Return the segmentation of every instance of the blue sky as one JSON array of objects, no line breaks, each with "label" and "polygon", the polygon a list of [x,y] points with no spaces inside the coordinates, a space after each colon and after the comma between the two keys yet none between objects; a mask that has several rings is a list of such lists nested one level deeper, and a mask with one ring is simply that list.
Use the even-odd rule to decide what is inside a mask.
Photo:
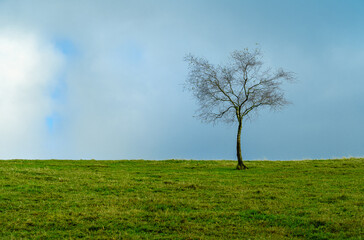
[{"label": "blue sky", "polygon": [[266,65],[275,68],[281,67],[297,74],[297,83],[284,86],[287,98],[293,103],[279,112],[262,111],[243,126],[243,159],[282,159],[329,158],[355,156],[364,156],[364,72],[364,33],[362,29],[364,5],[363,1],[262,1],[191,1],[39,1],[1,0],[0,6],[0,103],[0,158],[137,159],[167,159],[172,158],[195,159],[235,159],[235,145],[236,125],[205,125],[193,116],[197,107],[192,95],[182,89],[188,69],[183,57],[188,53],[205,57],[215,64],[224,63],[232,50],[255,47],[257,42],[262,49]]}]

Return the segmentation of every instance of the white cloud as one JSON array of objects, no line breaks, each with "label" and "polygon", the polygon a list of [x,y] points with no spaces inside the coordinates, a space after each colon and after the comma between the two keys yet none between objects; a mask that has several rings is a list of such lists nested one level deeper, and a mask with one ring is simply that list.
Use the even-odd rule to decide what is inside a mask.
[{"label": "white cloud", "polygon": [[0,147],[0,158],[35,158],[44,150],[43,141],[46,128],[45,119],[51,110],[51,103],[50,92],[53,82],[54,77],[62,63],[62,58],[52,46],[44,41],[38,36],[29,32],[9,30],[4,30],[0,32]]}]

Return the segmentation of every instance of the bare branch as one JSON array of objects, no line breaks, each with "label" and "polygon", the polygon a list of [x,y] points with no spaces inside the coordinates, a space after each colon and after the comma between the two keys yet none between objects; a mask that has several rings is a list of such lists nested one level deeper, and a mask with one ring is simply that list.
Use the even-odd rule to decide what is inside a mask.
[{"label": "bare branch", "polygon": [[203,120],[207,122],[213,122],[222,119],[227,122],[232,122],[237,116],[238,120],[246,117],[253,111],[262,107],[268,107],[272,109],[277,109],[289,103],[285,98],[281,86],[286,81],[291,81],[295,78],[294,73],[279,69],[274,72],[269,68],[263,68],[262,55],[260,49],[255,49],[252,51],[246,49],[231,53],[229,64],[224,66],[215,66],[211,64],[204,58],[198,58],[190,54],[185,57],[185,61],[189,62],[189,74],[186,83],[187,88],[192,91],[193,95],[197,98],[200,107],[198,116]]}]

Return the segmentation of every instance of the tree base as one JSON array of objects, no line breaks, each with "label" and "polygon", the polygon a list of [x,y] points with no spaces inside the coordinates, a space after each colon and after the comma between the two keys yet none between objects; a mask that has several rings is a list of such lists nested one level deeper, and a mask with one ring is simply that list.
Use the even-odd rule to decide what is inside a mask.
[{"label": "tree base", "polygon": [[238,164],[236,168],[236,170],[245,170],[249,168],[243,164]]}]

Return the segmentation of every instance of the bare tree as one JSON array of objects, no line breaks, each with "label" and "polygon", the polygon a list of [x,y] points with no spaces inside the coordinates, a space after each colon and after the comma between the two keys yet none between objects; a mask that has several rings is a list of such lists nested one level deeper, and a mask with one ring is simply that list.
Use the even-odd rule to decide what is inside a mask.
[{"label": "bare tree", "polygon": [[284,97],[284,93],[281,88],[283,81],[294,79],[294,73],[285,71],[281,69],[273,71],[269,68],[263,68],[262,55],[260,49],[256,49],[252,51],[245,50],[232,52],[228,63],[224,66],[210,64],[206,59],[196,57],[190,54],[185,57],[185,61],[189,63],[189,74],[186,82],[186,86],[193,94],[196,98],[199,104],[198,117],[205,122],[214,122],[221,120],[230,123],[238,122],[237,142],[236,149],[238,162],[237,167],[238,170],[247,169],[243,162],[241,150],[241,132],[244,119],[248,118],[253,112],[264,107],[268,107],[272,109],[278,109],[288,103]]}]

